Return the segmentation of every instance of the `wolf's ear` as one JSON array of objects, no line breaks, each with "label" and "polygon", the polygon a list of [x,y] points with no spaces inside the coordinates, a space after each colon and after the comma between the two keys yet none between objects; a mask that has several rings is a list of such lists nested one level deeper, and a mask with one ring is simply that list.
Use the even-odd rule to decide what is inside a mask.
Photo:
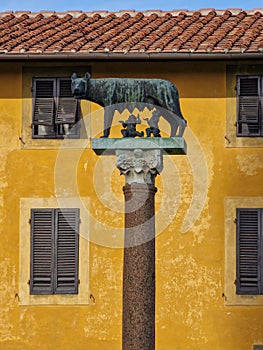
[{"label": "wolf's ear", "polygon": [[85,79],[88,80],[89,80],[91,76],[90,75],[87,71],[85,74]]},{"label": "wolf's ear", "polygon": [[72,80],[77,79],[77,74],[75,73],[73,73],[71,77]]}]

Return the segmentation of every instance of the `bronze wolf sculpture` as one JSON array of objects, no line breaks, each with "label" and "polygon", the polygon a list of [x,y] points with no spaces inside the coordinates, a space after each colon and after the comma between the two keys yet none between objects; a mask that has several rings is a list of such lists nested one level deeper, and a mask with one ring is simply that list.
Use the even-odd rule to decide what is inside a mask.
[{"label": "bronze wolf sculpture", "polygon": [[105,108],[104,113],[104,133],[103,137],[109,137],[111,126],[115,110],[118,110],[120,113],[127,108],[131,114],[135,106],[140,112],[146,107],[152,110],[159,107],[162,115],[171,127],[170,137],[178,136],[182,136],[186,125],[186,121],[182,115],[180,109],[178,91],[175,85],[166,80],[158,79],[112,78],[92,79],[89,73],[86,73],[84,78],[78,78],[76,72],[71,76],[72,84],[72,92],[76,99],[85,99],[98,104]]}]

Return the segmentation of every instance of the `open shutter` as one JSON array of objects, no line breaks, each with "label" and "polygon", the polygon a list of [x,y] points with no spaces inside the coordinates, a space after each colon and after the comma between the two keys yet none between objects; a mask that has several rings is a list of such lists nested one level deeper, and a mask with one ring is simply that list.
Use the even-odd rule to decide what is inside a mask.
[{"label": "open shutter", "polygon": [[77,106],[78,102],[74,97],[71,90],[71,80],[69,79],[58,79],[57,104],[57,109],[55,121],[56,124],[73,124],[76,122],[77,110]]},{"label": "open shutter", "polygon": [[260,260],[261,248],[260,240],[261,222],[261,213],[260,209],[237,209],[237,294],[261,294]]},{"label": "open shutter", "polygon": [[30,285],[30,294],[53,294],[53,279],[52,275],[54,260],[53,262],[54,232],[54,211],[51,209],[31,209],[31,262]]},{"label": "open shutter", "polygon": [[238,78],[237,84],[238,100],[238,130],[237,134],[241,136],[260,136],[260,88],[260,77],[256,76],[243,76]]},{"label": "open shutter", "polygon": [[55,79],[35,78],[33,81],[33,125],[53,125],[54,109],[55,84]]},{"label": "open shutter", "polygon": [[57,209],[56,212],[56,263],[55,289],[55,293],[60,294],[78,294],[78,250],[79,234],[78,235],[79,228],[79,209]]}]

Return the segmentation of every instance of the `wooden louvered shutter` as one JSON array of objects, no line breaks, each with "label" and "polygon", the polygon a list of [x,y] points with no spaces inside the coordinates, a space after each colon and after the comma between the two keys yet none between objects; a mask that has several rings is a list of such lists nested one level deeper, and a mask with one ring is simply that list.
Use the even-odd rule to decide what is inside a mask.
[{"label": "wooden louvered shutter", "polygon": [[62,79],[58,79],[57,92],[57,108],[55,122],[57,124],[73,124],[76,122],[77,110],[77,106],[78,102],[74,97],[71,90],[71,80],[69,79],[64,79],[60,78]]},{"label": "wooden louvered shutter", "polygon": [[261,250],[261,209],[237,209],[237,279],[236,284],[237,290],[237,294],[261,294],[262,292],[261,270],[260,263],[261,259],[260,257],[262,253]]},{"label": "wooden louvered shutter", "polygon": [[79,209],[57,209],[56,212],[56,255],[55,262],[56,260],[55,279],[55,293],[60,294],[77,294],[78,292],[78,241],[79,233],[78,235],[79,227]]},{"label": "wooden louvered shutter", "polygon": [[54,211],[51,209],[31,209],[31,262],[30,285],[30,294],[53,294],[53,270],[54,262],[53,258],[54,236]]},{"label": "wooden louvered shutter", "polygon": [[54,109],[55,85],[55,79],[35,78],[33,81],[33,125],[53,125]]},{"label": "wooden louvered shutter", "polygon": [[238,78],[237,84],[238,100],[238,128],[237,135],[242,136],[260,136],[261,129],[260,112],[260,77],[256,76],[243,76]]}]

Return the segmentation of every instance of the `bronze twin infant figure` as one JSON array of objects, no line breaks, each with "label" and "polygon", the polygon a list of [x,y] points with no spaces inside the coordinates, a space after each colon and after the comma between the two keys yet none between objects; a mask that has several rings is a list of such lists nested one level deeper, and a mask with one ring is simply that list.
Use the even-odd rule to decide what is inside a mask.
[{"label": "bronze twin infant figure", "polygon": [[[139,114],[137,117],[133,115],[130,115],[128,119],[125,121],[119,121],[122,125],[124,129],[121,130],[123,137],[143,137],[144,135],[144,131],[140,132],[136,130],[136,125],[141,124],[141,120]],[[145,130],[146,132],[146,136],[150,138],[152,134],[154,138],[155,137],[161,137],[160,132],[160,130],[158,126],[160,115],[157,110],[155,111],[154,111],[151,118],[144,118],[144,120],[148,122],[149,127]]]}]

